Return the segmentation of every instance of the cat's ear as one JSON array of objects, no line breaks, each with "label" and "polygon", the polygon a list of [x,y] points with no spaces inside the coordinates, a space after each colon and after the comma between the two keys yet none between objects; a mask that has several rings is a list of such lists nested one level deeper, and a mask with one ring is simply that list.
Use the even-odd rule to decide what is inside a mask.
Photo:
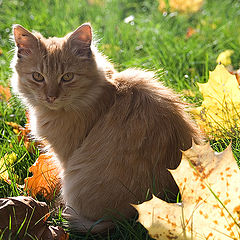
[{"label": "cat's ear", "polygon": [[20,25],[14,25],[13,28],[13,34],[16,46],[17,46],[18,50],[18,57],[20,58],[23,56],[27,56],[31,54],[38,45],[38,39],[30,32]]},{"label": "cat's ear", "polygon": [[79,27],[70,35],[69,40],[74,40],[79,43],[90,45],[91,45],[92,37],[92,29],[90,24],[89,23],[85,23]]},{"label": "cat's ear", "polygon": [[68,41],[71,47],[77,55],[83,56],[89,53],[92,40],[92,29],[90,24],[89,23],[85,23],[79,27],[69,36]]}]

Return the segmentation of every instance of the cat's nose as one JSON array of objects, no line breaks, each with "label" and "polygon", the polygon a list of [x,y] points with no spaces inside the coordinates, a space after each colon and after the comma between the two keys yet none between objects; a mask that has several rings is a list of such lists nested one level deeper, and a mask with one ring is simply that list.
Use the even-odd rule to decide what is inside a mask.
[{"label": "cat's nose", "polygon": [[46,98],[47,102],[52,103],[55,101],[57,97],[55,96],[47,96],[47,100]]}]

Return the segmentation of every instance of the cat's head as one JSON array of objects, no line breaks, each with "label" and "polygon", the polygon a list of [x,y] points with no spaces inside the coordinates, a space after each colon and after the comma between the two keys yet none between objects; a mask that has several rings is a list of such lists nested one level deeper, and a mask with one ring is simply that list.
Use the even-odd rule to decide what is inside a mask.
[{"label": "cat's head", "polygon": [[55,37],[47,39],[40,34],[35,32],[31,33],[20,25],[14,25],[13,30],[13,34],[16,46],[15,56],[13,62],[13,66],[14,72],[12,81],[13,89],[24,99],[26,103],[34,106],[39,105],[47,107],[49,109],[55,110],[63,108],[68,108],[75,105],[79,106],[79,102],[84,102],[86,96],[90,90],[98,83],[97,69],[94,54],[91,47],[92,39],[92,32],[90,24],[83,24],[73,32],[62,38]]}]

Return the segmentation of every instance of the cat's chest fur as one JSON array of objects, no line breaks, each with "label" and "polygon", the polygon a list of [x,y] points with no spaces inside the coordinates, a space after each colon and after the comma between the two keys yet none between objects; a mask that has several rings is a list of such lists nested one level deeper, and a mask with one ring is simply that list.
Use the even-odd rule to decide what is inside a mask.
[{"label": "cat's chest fur", "polygon": [[88,134],[91,123],[90,121],[86,122],[78,114],[61,110],[63,111],[52,111],[44,112],[36,114],[36,118],[34,119],[33,128],[36,124],[37,128],[34,129],[35,134],[42,139],[46,139],[51,146],[58,157],[63,162],[67,160],[76,149],[80,147],[84,139]]}]

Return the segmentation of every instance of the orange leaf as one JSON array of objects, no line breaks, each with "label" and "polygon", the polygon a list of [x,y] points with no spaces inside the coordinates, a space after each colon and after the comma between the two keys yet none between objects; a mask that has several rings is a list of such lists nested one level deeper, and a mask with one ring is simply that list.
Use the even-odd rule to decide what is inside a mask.
[{"label": "orange leaf", "polygon": [[33,146],[42,148],[46,146],[46,143],[43,141],[34,141],[31,139],[30,132],[31,132],[30,129],[29,125],[30,123],[29,116],[28,112],[26,112],[27,124],[26,122],[25,127],[23,127],[20,125],[14,122],[6,122],[6,124],[12,127],[13,127],[13,132],[18,135],[18,140],[19,142],[22,141],[24,142],[24,145],[28,151],[28,152],[33,153],[35,152],[35,147]]},{"label": "orange leaf", "polygon": [[11,98],[11,94],[10,89],[9,87],[3,87],[1,84],[0,86],[0,99],[3,99],[7,101]]},{"label": "orange leaf", "polygon": [[191,27],[190,27],[187,29],[186,38],[189,38],[196,33],[196,29],[195,29]]},{"label": "orange leaf", "polygon": [[14,122],[6,122],[7,124],[8,125],[12,127],[13,127],[13,131],[17,134],[21,133],[20,134],[19,136],[21,137],[20,140],[22,137],[26,137],[27,139],[27,136],[30,132],[30,130],[26,128],[25,128],[18,124]]},{"label": "orange leaf", "polygon": [[46,199],[50,201],[54,198],[54,196],[58,194],[60,190],[60,177],[61,167],[59,163],[54,159],[53,155],[49,154],[41,154],[35,163],[30,167],[29,171],[33,173],[33,176],[25,179],[25,189],[28,193],[29,194],[34,197],[38,194],[39,194],[43,195]]}]

